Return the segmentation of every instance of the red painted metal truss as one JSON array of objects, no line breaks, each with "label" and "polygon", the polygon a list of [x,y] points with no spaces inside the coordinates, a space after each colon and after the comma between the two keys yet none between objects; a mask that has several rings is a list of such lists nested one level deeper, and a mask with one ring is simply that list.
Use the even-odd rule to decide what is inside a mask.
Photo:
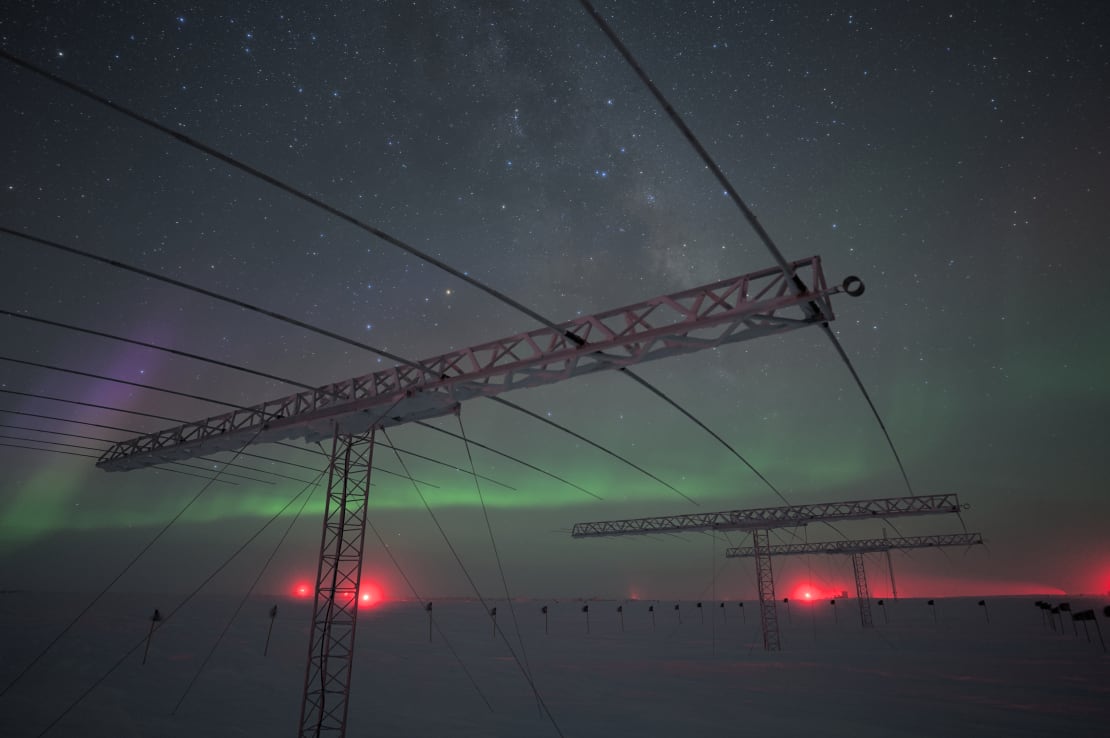
[{"label": "red painted metal truss", "polygon": [[363,433],[373,427],[387,427],[451,413],[462,401],[544,384],[779,333],[834,319],[829,297],[853,286],[827,286],[818,256],[794,262],[791,267],[806,289],[798,295],[777,266],[562,323],[555,329],[547,327],[327,385],[243,409],[116,443],[96,463],[105,470],[126,470],[237,449],[252,439],[257,443],[298,438],[320,440],[339,435]]},{"label": "red painted metal truss", "polygon": [[572,536],[577,538],[664,533],[692,532],[719,529],[764,530],[797,526],[817,522],[932,514],[957,513],[962,509],[956,494],[939,494],[810,504],[618,520],[577,523],[572,527]]}]

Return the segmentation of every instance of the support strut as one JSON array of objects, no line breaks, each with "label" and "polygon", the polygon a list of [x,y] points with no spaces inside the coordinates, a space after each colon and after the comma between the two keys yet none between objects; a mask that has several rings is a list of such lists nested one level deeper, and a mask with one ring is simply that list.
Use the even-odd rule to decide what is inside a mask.
[{"label": "support strut", "polygon": [[764,647],[768,651],[777,651],[781,650],[771,558],[769,554],[769,530],[752,530],[752,537],[755,556],[761,623]]},{"label": "support strut", "polygon": [[[890,598],[896,602],[898,598],[894,571],[891,554],[888,548],[885,553],[891,586],[892,597]],[[883,539],[887,538],[885,527],[882,531]]]},{"label": "support strut", "polygon": [[861,624],[864,629],[873,627],[869,590],[864,561],[864,554],[860,552],[852,552],[851,557],[856,588],[857,600],[860,612]]},{"label": "support strut", "polygon": [[299,733],[299,738],[319,738],[323,736],[345,737],[359,598],[359,592],[374,441],[374,430],[358,435],[341,435],[335,430],[330,458],[327,496],[315,593],[311,636],[309,642]]}]

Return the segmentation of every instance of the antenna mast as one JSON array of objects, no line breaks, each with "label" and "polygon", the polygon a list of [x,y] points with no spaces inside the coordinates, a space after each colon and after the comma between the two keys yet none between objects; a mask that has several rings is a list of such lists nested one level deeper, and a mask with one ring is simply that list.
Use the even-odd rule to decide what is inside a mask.
[{"label": "antenna mast", "polygon": [[859,294],[863,287],[857,278],[848,278],[842,286],[827,286],[818,256],[792,263],[793,278],[788,280],[780,268],[770,268],[656,298],[346,380],[114,444],[97,460],[98,467],[111,471],[131,470],[238,449],[252,441],[261,443],[301,438],[311,441],[332,440],[327,505],[324,520],[299,732],[300,737],[345,736],[350,688],[374,434],[375,430],[449,414],[466,400],[567,380],[575,377],[781,333],[834,319],[830,297],[840,292]]}]

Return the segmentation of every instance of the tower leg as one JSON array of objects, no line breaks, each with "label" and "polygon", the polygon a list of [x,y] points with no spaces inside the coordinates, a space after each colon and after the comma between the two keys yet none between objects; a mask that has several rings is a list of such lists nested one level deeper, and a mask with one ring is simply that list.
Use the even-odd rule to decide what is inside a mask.
[{"label": "tower leg", "polygon": [[769,530],[753,530],[752,534],[755,557],[761,621],[764,647],[768,651],[781,651],[771,559],[769,552]]},{"label": "tower leg", "polygon": [[855,581],[858,605],[860,611],[861,625],[864,629],[873,627],[869,590],[864,562],[864,554],[860,552],[853,552],[851,556]]},{"label": "tower leg", "polygon": [[[892,598],[893,601],[897,601],[898,598],[894,572],[890,550],[889,549],[885,552],[891,586]],[[883,538],[887,539],[885,527],[882,531]]]},{"label": "tower leg", "polygon": [[355,637],[374,434],[372,430],[356,436],[334,436],[330,459],[328,486],[300,720],[299,738],[317,738],[324,736],[345,737]]}]

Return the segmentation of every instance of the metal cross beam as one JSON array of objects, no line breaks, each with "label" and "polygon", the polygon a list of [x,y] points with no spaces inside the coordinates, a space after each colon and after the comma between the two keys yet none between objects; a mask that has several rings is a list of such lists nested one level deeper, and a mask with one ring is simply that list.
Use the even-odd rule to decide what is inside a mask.
[{"label": "metal cross beam", "polygon": [[712,530],[764,530],[805,525],[816,522],[879,518],[960,512],[962,508],[955,493],[904,497],[898,497],[785,506],[605,521],[577,523],[573,526],[571,535],[575,538],[689,532]]},{"label": "metal cross beam", "polygon": [[771,268],[564,322],[555,329],[546,327],[301,392],[264,403],[116,443],[104,452],[96,465],[107,470],[127,470],[237,449],[252,439],[257,443],[298,438],[317,440],[366,431],[449,414],[463,401],[528,387],[550,384],[584,375],[780,333],[834,319],[829,297],[850,287],[827,287],[818,256],[792,263],[796,276],[804,281],[806,292],[796,296],[779,268]]},{"label": "metal cross beam", "polygon": [[[880,552],[892,550],[979,545],[984,544],[981,533],[962,533],[904,537],[900,538],[881,538],[786,544],[773,545],[766,553],[773,556],[815,554],[842,554]],[[755,557],[756,553],[753,547],[737,547],[726,549],[725,556],[731,558]]]},{"label": "metal cross beam", "polygon": [[757,542],[753,532],[753,546],[729,548],[724,555],[729,558],[755,558],[758,573],[764,565],[770,571],[769,559],[773,556],[815,554],[849,554],[851,558],[862,627],[869,628],[873,626],[869,589],[863,555],[869,552],[889,552],[890,550],[979,545],[984,544],[980,533],[944,534],[895,538],[879,538],[793,544],[765,545]]},{"label": "metal cross beam", "polygon": [[[766,650],[780,650],[781,646],[770,557],[779,554],[784,547],[769,545],[769,530],[777,528],[792,527],[817,522],[934,514],[958,513],[962,508],[955,494],[931,495],[834,502],[631,519],[577,523],[572,527],[572,536],[577,538],[691,532],[738,529],[752,531],[753,546],[745,549],[729,548],[725,554],[732,557],[755,557],[764,646]],[[870,624],[869,597],[866,612],[861,604],[861,619]],[[900,539],[873,539],[889,546]],[[857,572],[857,594],[861,585],[858,572],[865,572],[861,565]]]}]

